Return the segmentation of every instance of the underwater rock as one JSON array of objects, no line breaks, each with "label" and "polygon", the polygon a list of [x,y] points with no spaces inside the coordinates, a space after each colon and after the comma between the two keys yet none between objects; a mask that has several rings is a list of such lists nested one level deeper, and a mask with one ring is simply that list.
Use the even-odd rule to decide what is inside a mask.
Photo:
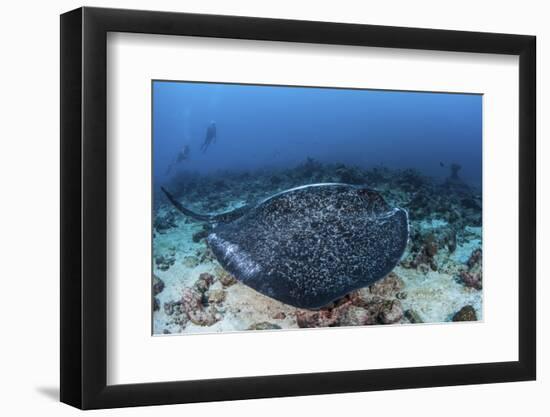
[{"label": "underwater rock", "polygon": [[219,191],[224,189],[227,188],[227,184],[226,183],[223,179],[221,179],[214,181],[213,186],[213,187],[215,191]]},{"label": "underwater rock", "polygon": [[[298,326],[304,328],[342,326],[369,325],[389,323],[396,318],[392,316],[392,305],[393,301],[397,301],[393,314],[399,316],[398,311],[400,305],[399,301],[395,300],[395,290],[401,287],[402,281],[395,274],[384,279],[385,283],[374,287],[374,292],[381,294],[390,299],[383,298],[370,292],[373,286],[359,289],[332,303],[328,306],[316,311],[306,310],[296,310],[296,318]],[[384,303],[389,303],[385,308]]]},{"label": "underwater rock", "polygon": [[474,307],[470,305],[465,305],[467,306],[462,307],[458,312],[453,315],[452,320],[453,321],[455,322],[460,321],[477,321],[477,318],[476,313]]},{"label": "underwater rock", "polygon": [[387,300],[382,303],[379,314],[379,320],[384,324],[393,324],[398,322],[403,316],[403,309],[401,304],[399,300],[392,300],[394,301]]},{"label": "underwater rock", "polygon": [[434,258],[438,251],[438,247],[437,242],[433,234],[430,233],[423,237],[422,241],[422,245],[420,249],[412,260],[411,267],[419,269],[426,273],[428,269],[422,266],[429,266],[431,270],[436,271],[438,270],[437,263]]},{"label": "underwater rock", "polygon": [[174,302],[165,302],[163,306],[166,315],[172,315],[174,312]]},{"label": "underwater rock", "polygon": [[336,170],[336,174],[338,175],[338,180],[343,183],[358,185],[366,183],[366,179],[364,174],[359,168],[353,167],[348,167],[344,165],[340,165]]},{"label": "underwater rock", "polygon": [[475,288],[473,289],[481,290],[482,288],[482,277],[481,272],[477,272],[461,271],[459,275],[461,280],[466,287]]},{"label": "underwater rock", "polygon": [[403,280],[395,273],[391,272],[384,278],[369,287],[370,294],[385,298],[392,296],[395,296],[398,292],[402,290],[404,286]]},{"label": "underwater rock", "polygon": [[193,234],[192,238],[193,242],[197,243],[202,240],[206,238],[208,236],[209,232],[208,230],[204,230],[204,229],[202,230],[197,232]]},{"label": "underwater rock", "polygon": [[207,243],[222,266],[244,284],[265,295],[299,308],[317,308],[322,307],[354,290],[374,283],[389,273],[401,258],[408,240],[408,220],[406,210],[390,207],[378,192],[366,188],[345,184],[314,184],[284,191],[264,200],[256,206],[243,208],[217,215],[198,214],[182,206],[173,196],[163,189],[168,199],[184,214],[197,219],[218,222],[217,227],[207,236]]},{"label": "underwater rock", "polygon": [[371,286],[354,291],[348,295],[350,302],[355,306],[369,309],[373,317],[378,317],[383,301],[390,301],[400,297],[406,297],[405,293],[401,290],[404,288],[404,282],[396,273],[392,272],[384,278]]},{"label": "underwater rock", "polygon": [[224,290],[218,289],[213,289],[215,290],[210,290],[205,293],[206,297],[209,303],[219,304],[225,301],[226,296],[226,292]]},{"label": "underwater rock", "polygon": [[223,286],[224,287],[228,287],[235,284],[237,281],[234,276],[220,267],[217,267],[215,271],[217,278]]},{"label": "underwater rock", "polygon": [[248,180],[251,176],[250,172],[246,171],[245,171],[236,176],[238,180]]},{"label": "underwater rock", "polygon": [[431,199],[426,192],[418,191],[412,197],[407,206],[411,219],[421,219],[425,217],[430,214],[430,209],[433,205]]},{"label": "underwater rock", "polygon": [[296,320],[298,327],[303,328],[330,327],[337,325],[339,321],[342,310],[340,309],[325,309],[317,311],[301,310],[296,311]]},{"label": "underwater rock", "polygon": [[187,318],[194,324],[202,326],[211,326],[222,318],[220,317],[214,309],[205,307],[202,302],[202,296],[201,292],[194,288],[185,288],[183,291],[181,301],[182,312],[186,314]]},{"label": "underwater rock", "polygon": [[457,245],[456,236],[456,232],[452,229],[451,228],[447,234],[446,234],[445,238],[445,242],[447,246],[449,253],[454,253],[456,249]]},{"label": "underwater rock", "polygon": [[195,283],[193,287],[200,292],[203,293],[208,290],[208,289],[212,284],[214,282],[215,278],[212,274],[208,273],[205,272],[200,274],[198,279]]},{"label": "underwater rock", "polygon": [[199,259],[200,263],[207,263],[216,259],[214,254],[210,248],[208,247],[204,247],[197,251],[197,255]]},{"label": "underwater rock", "polygon": [[171,256],[168,256],[160,255],[155,257],[155,263],[158,269],[162,271],[165,271],[169,269],[175,262],[175,257]]},{"label": "underwater rock", "polygon": [[369,291],[365,288],[353,292],[337,300],[329,305],[318,310],[305,310],[297,309],[295,315],[298,327],[303,328],[330,327],[340,325],[342,319],[350,307],[354,305],[354,301],[360,304],[358,292],[363,291]]},{"label": "underwater rock", "polygon": [[404,315],[410,323],[416,324],[417,323],[422,323],[424,322],[420,316],[415,310],[409,309],[405,311]]},{"label": "underwater rock", "polygon": [[199,265],[200,263],[199,259],[195,256],[186,256],[185,258],[184,256],[183,263],[184,265],[189,268],[193,268]]},{"label": "underwater rock", "polygon": [[366,171],[365,173],[366,179],[368,184],[375,184],[384,183],[388,181],[390,177],[390,170],[386,167],[378,166],[373,168]]},{"label": "underwater rock", "polygon": [[405,268],[412,268],[422,272],[426,275],[430,270],[437,271],[438,267],[436,262],[433,258],[429,256],[425,248],[421,248],[423,249],[416,254],[411,261],[402,263]]},{"label": "underwater rock", "polygon": [[155,219],[153,224],[158,233],[162,234],[165,233],[168,229],[177,227],[176,217],[174,212],[170,211],[163,215],[159,215],[155,216]]},{"label": "underwater rock", "polygon": [[366,325],[383,324],[392,324],[400,321],[403,316],[403,310],[400,301],[396,299],[384,299],[378,296],[375,296],[363,290],[357,291],[342,299],[332,307],[320,309],[316,311],[304,310],[296,310],[296,318],[298,327],[303,328]]},{"label": "underwater rock", "polygon": [[188,322],[189,322],[189,318],[187,314],[183,312],[182,306],[181,302],[173,302],[173,307],[170,324],[173,324],[182,328],[185,328]]},{"label": "underwater rock", "polygon": [[374,324],[378,323],[378,318],[382,305],[385,300],[377,296],[372,296],[369,292],[368,298],[352,298],[352,305],[360,307],[364,309],[368,310],[370,317],[372,317],[372,321],[366,324]]},{"label": "underwater rock", "polygon": [[162,292],[165,287],[165,285],[163,281],[154,274],[153,275],[153,295],[155,295],[155,296],[161,292]]},{"label": "underwater rock", "polygon": [[348,296],[352,304],[356,306],[363,307],[367,306],[372,301],[373,297],[370,292],[369,287],[365,287],[351,292]]},{"label": "underwater rock", "polygon": [[478,249],[473,250],[467,262],[467,265],[469,269],[473,269],[481,266],[482,258],[482,250],[478,248]]},{"label": "underwater rock", "polygon": [[153,311],[158,311],[160,308],[160,303],[157,297],[153,297]]},{"label": "underwater rock", "polygon": [[477,210],[481,211],[482,207],[481,201],[473,196],[469,196],[461,200],[461,204],[463,208]]},{"label": "underwater rock", "polygon": [[[339,325],[344,326],[353,326],[372,325],[377,323],[377,314],[373,314],[372,309],[368,309],[355,306],[356,305],[351,305],[343,311],[339,320]],[[379,313],[376,310],[375,313]]]},{"label": "underwater rock", "polygon": [[410,239],[410,253],[406,260],[401,263],[402,267],[416,269],[424,273],[440,270],[440,266],[437,261],[442,259],[439,254],[446,249],[447,251],[446,255],[453,253],[456,249],[457,245],[456,231],[445,220],[434,220],[429,221],[415,222],[411,228]]},{"label": "underwater rock", "polygon": [[429,234],[426,238],[424,243],[425,251],[428,257],[432,258],[437,254],[438,250],[438,245],[434,235],[433,234]]},{"label": "underwater rock", "polygon": [[316,174],[323,172],[323,164],[318,161],[310,157],[307,157],[306,161],[297,167],[296,171],[297,171],[299,175],[303,178],[310,178]]},{"label": "underwater rock", "polygon": [[425,187],[428,183],[428,178],[422,175],[418,170],[412,169],[405,169],[400,172],[396,177],[395,184],[401,189],[408,192],[416,191]]},{"label": "underwater rock", "polygon": [[206,295],[207,291],[214,281],[214,276],[208,273],[202,273],[192,287],[184,288],[181,300],[179,304],[182,313],[194,324],[204,326],[210,326],[220,320],[222,318],[213,307],[204,305],[208,302]]},{"label": "underwater rock", "polygon": [[181,301],[172,301],[168,302],[165,302],[163,306],[165,313],[166,314],[170,316],[171,315],[179,313],[181,314],[182,310],[181,309]]},{"label": "underwater rock", "polygon": [[258,323],[255,323],[250,326],[249,326],[247,330],[268,330],[281,329],[281,326],[272,323],[266,322],[262,322]]},{"label": "underwater rock", "polygon": [[469,270],[464,271],[460,271],[459,276],[462,283],[467,287],[473,288],[477,290],[482,290],[482,250],[478,248],[478,249],[473,250],[466,264]]},{"label": "underwater rock", "polygon": [[403,316],[403,309],[399,300],[403,298],[403,294],[407,294],[401,291],[404,286],[403,280],[395,273],[392,273],[375,285],[371,285],[368,290],[362,289],[350,294],[352,305],[360,307],[367,311],[362,314],[365,319],[363,324],[390,324],[398,322]]}]

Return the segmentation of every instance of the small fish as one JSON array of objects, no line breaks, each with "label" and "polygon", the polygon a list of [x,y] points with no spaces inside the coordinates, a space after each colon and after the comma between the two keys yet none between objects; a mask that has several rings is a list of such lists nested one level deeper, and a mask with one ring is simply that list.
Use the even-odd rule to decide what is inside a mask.
[{"label": "small fish", "polygon": [[440,167],[444,167],[445,166],[443,162],[441,162],[439,163]]}]

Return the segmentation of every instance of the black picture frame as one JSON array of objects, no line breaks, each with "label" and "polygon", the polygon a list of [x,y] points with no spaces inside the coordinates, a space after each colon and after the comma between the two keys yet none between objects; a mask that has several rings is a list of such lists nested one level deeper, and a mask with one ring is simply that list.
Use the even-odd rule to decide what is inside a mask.
[{"label": "black picture frame", "polygon": [[[61,18],[61,360],[61,401],[79,408],[88,409],[336,393],[534,380],[536,376],[536,211],[536,38],[531,36],[288,20],[163,12],[95,8],[85,7],[63,14]],[[265,376],[107,386],[107,317],[106,308],[107,180],[106,41],[108,32],[122,32],[345,45],[517,55],[519,59],[519,268],[519,361],[507,362]]]}]

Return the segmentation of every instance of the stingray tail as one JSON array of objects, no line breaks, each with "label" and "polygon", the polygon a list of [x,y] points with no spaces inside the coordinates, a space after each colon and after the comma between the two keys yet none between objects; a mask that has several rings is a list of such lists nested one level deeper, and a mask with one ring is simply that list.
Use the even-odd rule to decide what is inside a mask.
[{"label": "stingray tail", "polygon": [[175,199],[173,195],[168,192],[165,188],[161,186],[161,189],[164,193],[168,199],[174,206],[175,208],[183,214],[197,220],[206,221],[211,221],[215,220],[214,216],[210,215],[197,213],[183,206]]}]

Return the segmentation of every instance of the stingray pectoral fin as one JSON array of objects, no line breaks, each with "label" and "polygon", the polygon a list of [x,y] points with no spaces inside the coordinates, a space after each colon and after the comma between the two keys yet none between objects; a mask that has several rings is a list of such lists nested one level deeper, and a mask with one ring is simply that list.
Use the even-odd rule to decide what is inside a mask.
[{"label": "stingray pectoral fin", "polygon": [[209,215],[207,214],[203,214],[197,213],[185,207],[175,199],[173,195],[168,192],[163,186],[161,189],[168,199],[174,206],[175,208],[183,214],[197,220],[206,221],[210,221],[214,220],[214,216]]},{"label": "stingray pectoral fin", "polygon": [[377,192],[344,184],[321,184],[292,189],[264,200],[235,222],[229,222],[219,226],[208,236],[207,241],[220,264],[238,280],[261,294],[297,308],[316,309],[324,307],[355,290],[369,286],[386,276],[399,262],[405,250],[409,236],[407,212],[401,208],[389,206]]}]

